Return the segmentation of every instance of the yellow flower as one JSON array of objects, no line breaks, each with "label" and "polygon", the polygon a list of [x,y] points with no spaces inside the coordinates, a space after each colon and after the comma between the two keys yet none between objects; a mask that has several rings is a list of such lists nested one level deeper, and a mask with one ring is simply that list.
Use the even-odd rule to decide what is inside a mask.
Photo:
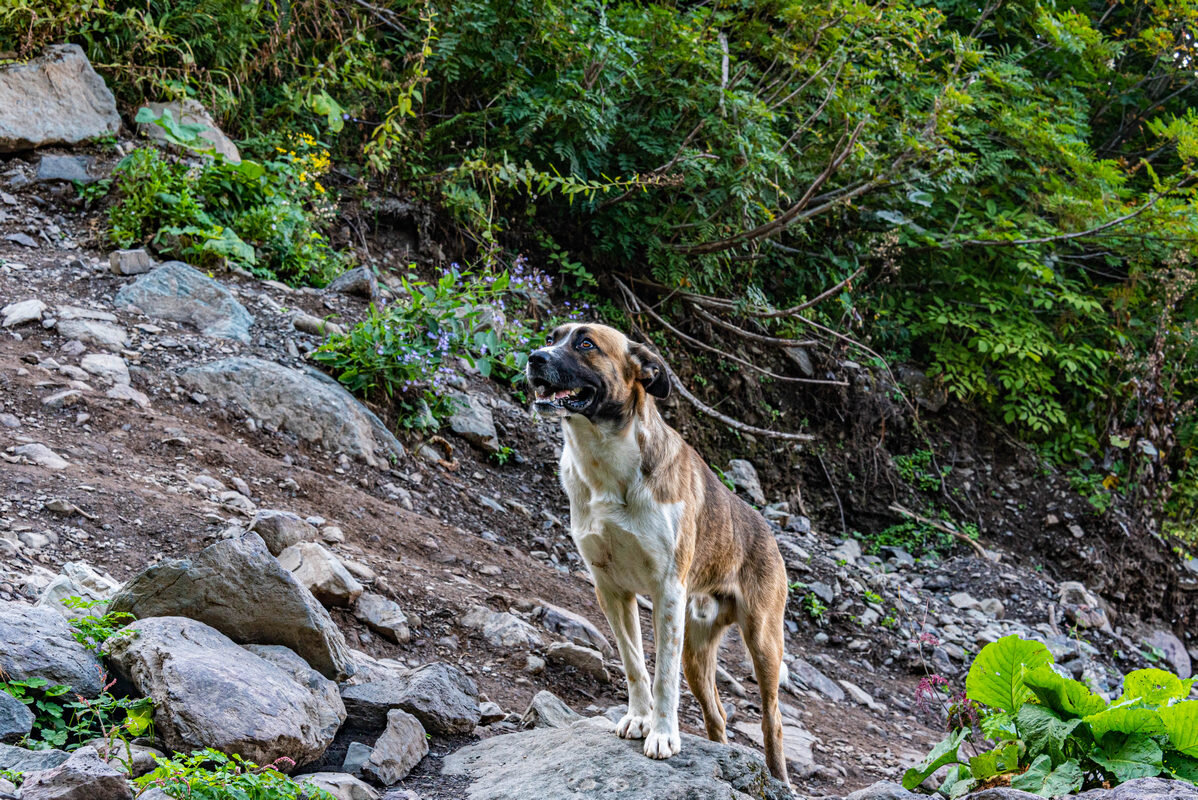
[{"label": "yellow flower", "polygon": [[315,190],[319,193],[324,193],[325,191],[324,187],[320,183],[319,181],[314,181],[314,186]]}]

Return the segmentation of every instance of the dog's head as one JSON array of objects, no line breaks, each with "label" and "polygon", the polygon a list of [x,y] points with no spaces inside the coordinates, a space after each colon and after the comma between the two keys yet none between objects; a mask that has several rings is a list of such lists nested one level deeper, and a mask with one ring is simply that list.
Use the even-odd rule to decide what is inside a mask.
[{"label": "dog's head", "polygon": [[644,345],[631,341],[618,330],[604,325],[570,323],[559,326],[547,336],[546,345],[529,354],[526,376],[535,393],[535,402],[538,409],[566,416],[574,414],[583,416],[593,422],[623,422],[638,411],[648,395],[664,399],[670,392],[670,381],[663,361]]}]

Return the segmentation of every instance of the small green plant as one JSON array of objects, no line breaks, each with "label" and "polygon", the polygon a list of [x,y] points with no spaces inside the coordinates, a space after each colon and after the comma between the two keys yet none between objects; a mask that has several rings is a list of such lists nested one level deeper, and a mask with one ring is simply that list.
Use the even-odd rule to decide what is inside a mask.
[{"label": "small green plant", "polygon": [[15,785],[15,786],[20,787],[24,779],[24,773],[11,770],[0,770],[0,779],[7,780]]},{"label": "small green plant", "polygon": [[736,489],[735,485],[730,476],[728,476],[725,472],[715,465],[710,465],[710,467],[720,481],[731,491],[735,493]]},{"label": "small green plant", "polygon": [[864,592],[863,598],[868,602],[880,605],[884,602],[882,597],[875,592],[868,590]]},{"label": "small green plant", "polygon": [[103,688],[99,696],[90,700],[74,694],[69,686],[51,684],[42,677],[0,682],[0,689],[26,705],[34,715],[33,728],[22,742],[22,746],[35,750],[50,749],[72,750],[97,737],[114,740],[125,735],[136,737],[148,730],[151,724],[152,702],[149,698],[117,698],[108,692],[114,683],[101,671]]},{"label": "small green plant", "polygon": [[510,447],[502,444],[497,451],[491,454],[491,457],[501,466],[505,465],[512,457],[514,450]]},{"label": "small green plant", "polygon": [[954,545],[954,538],[949,534],[923,522],[906,519],[875,533],[862,534],[864,549],[868,554],[877,554],[883,546],[898,547],[918,557],[931,553],[947,554]]},{"label": "small green plant", "polygon": [[405,298],[383,309],[372,307],[366,319],[343,335],[332,335],[312,357],[332,370],[337,378],[354,393],[387,397],[398,406],[400,424],[406,428],[437,429],[440,420],[454,411],[448,387],[455,374],[453,363],[458,357],[473,365],[483,376],[510,382],[522,376],[528,353],[543,337],[516,321],[504,319],[509,306],[522,302],[533,292],[546,289],[550,279],[518,258],[511,271],[474,273],[453,263],[435,281],[426,281],[413,274],[402,279]]},{"label": "small green plant", "polygon": [[[121,628],[136,618],[128,612],[110,612],[98,617],[94,615],[88,615],[71,619],[69,624],[72,628],[72,636],[87,649],[97,652],[104,642],[115,635],[133,635],[135,631]],[[61,601],[69,609],[89,609],[103,605],[103,601],[87,601],[77,596],[70,596]]]},{"label": "small green plant", "polygon": [[[1110,703],[1080,682],[1061,676],[1053,667],[1053,656],[1042,643],[1009,636],[983,647],[971,666],[958,713],[949,716],[957,723],[953,732],[903,777],[903,786],[912,791],[940,768],[951,767],[937,791],[952,800],[996,778],[1009,777],[1011,787],[1049,798],[1069,794],[1086,787],[1113,786],[1136,778],[1160,776],[1198,784],[1198,701],[1187,700],[1192,682],[1160,669],[1137,670],[1124,677],[1121,697]],[[961,751],[967,742],[975,754],[970,757]]]},{"label": "small green plant", "polygon": [[808,593],[801,601],[802,607],[811,618],[817,620],[822,619],[827,610],[827,606],[813,593]]},{"label": "small green plant", "polygon": [[139,793],[158,787],[171,797],[189,800],[318,800],[336,800],[331,794],[310,784],[296,783],[279,771],[278,765],[293,766],[294,762],[284,756],[271,765],[260,766],[237,755],[229,755],[210,748],[186,754],[178,754],[171,758],[156,758],[157,768],[134,781]]},{"label": "small green plant", "polygon": [[891,457],[893,462],[902,480],[909,485],[923,492],[937,492],[941,487],[942,477],[948,474],[948,468],[943,468],[939,474],[933,470],[933,454],[931,450],[921,449],[907,455]]}]

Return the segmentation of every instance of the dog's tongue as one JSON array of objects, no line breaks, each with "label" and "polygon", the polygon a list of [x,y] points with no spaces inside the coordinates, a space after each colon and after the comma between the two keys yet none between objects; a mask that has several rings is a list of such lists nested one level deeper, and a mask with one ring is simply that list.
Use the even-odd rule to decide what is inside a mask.
[{"label": "dog's tongue", "polygon": [[553,399],[556,400],[571,396],[573,390],[562,390],[554,393]]}]

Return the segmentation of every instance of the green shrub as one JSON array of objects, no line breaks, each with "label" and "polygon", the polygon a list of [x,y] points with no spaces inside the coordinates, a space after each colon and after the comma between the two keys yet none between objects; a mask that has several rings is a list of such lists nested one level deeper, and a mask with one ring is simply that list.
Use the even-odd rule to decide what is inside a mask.
[{"label": "green shrub", "polygon": [[454,359],[463,358],[484,376],[506,381],[522,377],[527,355],[544,337],[527,327],[518,305],[548,287],[548,278],[535,270],[529,270],[524,259],[518,259],[511,272],[474,272],[451,265],[434,281],[423,281],[413,274],[403,279],[403,297],[386,307],[372,307],[366,319],[343,335],[332,335],[313,355],[314,360],[326,365],[349,390],[369,396],[378,394],[396,403],[400,424],[407,428],[436,429],[440,420],[453,412],[449,382],[455,374]]},{"label": "green shrub", "polygon": [[[186,755],[179,754],[171,758],[156,758],[157,768],[134,781],[140,792],[156,787],[162,789],[168,796],[189,800],[335,800],[331,794],[314,786],[295,782],[279,771],[275,765],[259,766],[236,755],[228,755],[209,748]],[[274,763],[294,766],[290,759],[282,758]]]},{"label": "green shrub", "polygon": [[0,681],[0,689],[26,705],[34,715],[34,726],[21,745],[30,749],[61,749],[72,750],[95,738],[104,738],[114,745],[116,739],[140,736],[151,728],[153,703],[149,698],[118,698],[108,692],[113,682],[107,682],[98,698],[90,700],[74,694],[69,686],[51,684],[43,678],[30,678],[26,680]]},{"label": "green shrub", "polygon": [[[1095,786],[1114,785],[1137,778],[1158,776],[1198,783],[1198,701],[1187,700],[1193,682],[1159,669],[1136,670],[1124,677],[1121,696],[1110,703],[1078,681],[1063,677],[1053,669],[1053,657],[1042,643],[1009,636],[985,646],[973,662],[966,681],[966,701],[979,716],[977,726],[962,725],[932,750],[922,763],[905,772],[903,786],[913,790],[940,768],[951,767],[937,791],[953,799],[990,780],[1009,775],[1011,787],[1050,798]],[[960,747],[969,740],[977,755],[965,756]]]}]

